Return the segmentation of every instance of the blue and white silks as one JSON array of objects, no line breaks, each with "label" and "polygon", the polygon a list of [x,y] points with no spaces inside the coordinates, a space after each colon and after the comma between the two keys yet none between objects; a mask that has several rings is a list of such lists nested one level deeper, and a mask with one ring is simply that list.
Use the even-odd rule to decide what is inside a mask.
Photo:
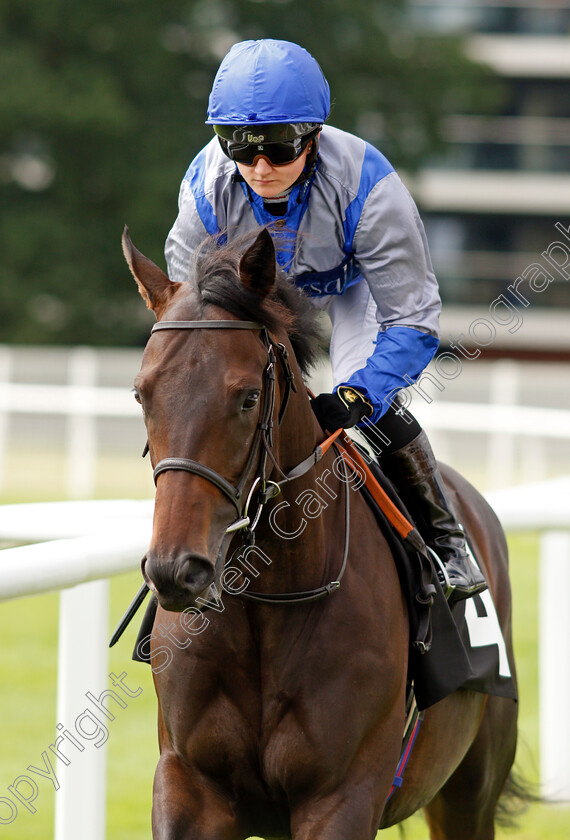
[{"label": "blue and white silks", "polygon": [[314,305],[327,310],[332,322],[331,357],[334,387],[346,384],[360,389],[374,405],[373,422],[385,412],[394,392],[415,382],[438,348],[440,300],[422,222],[412,198],[389,162],[379,151],[358,137],[325,125],[320,135],[318,165],[311,181],[295,185],[288,198],[288,210],[276,227],[276,218],[264,208],[262,199],[248,191],[244,183],[234,181],[235,164],[223,154],[215,137],[195,158],[182,181],[179,198],[179,213],[166,242],[166,258],[171,281],[186,281],[192,255],[206,236],[221,233],[229,240],[267,224],[276,238],[278,263],[309,296]]}]

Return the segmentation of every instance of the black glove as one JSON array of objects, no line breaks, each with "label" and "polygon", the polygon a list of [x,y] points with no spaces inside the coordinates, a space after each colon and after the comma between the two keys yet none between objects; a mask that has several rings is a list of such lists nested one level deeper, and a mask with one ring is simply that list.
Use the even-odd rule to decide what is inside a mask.
[{"label": "black glove", "polygon": [[322,394],[314,398],[311,402],[311,406],[322,429],[331,433],[340,428],[351,428],[364,418],[373,414],[373,405],[357,390],[347,386],[340,386],[336,394]]}]

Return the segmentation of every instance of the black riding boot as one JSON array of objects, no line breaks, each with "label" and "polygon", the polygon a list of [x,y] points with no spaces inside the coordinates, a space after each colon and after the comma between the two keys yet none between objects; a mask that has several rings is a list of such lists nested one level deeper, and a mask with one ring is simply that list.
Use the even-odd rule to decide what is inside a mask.
[{"label": "black riding boot", "polygon": [[394,452],[380,457],[380,463],[388,478],[393,482],[417,524],[429,547],[433,549],[444,565],[449,581],[448,601],[452,603],[468,598],[486,589],[488,585],[480,571],[467,554],[464,533],[456,517],[426,433],[422,430],[412,441]]}]

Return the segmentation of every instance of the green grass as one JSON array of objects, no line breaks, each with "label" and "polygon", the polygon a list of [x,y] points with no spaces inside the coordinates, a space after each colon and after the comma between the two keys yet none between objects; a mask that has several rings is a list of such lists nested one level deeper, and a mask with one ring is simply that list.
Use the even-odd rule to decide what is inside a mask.
[{"label": "green grass", "polygon": [[[0,604],[0,636],[2,643],[0,658],[2,745],[0,756],[0,797],[10,796],[7,788],[18,775],[25,774],[29,763],[42,768],[41,752],[54,742],[57,650],[58,594],[48,594]],[[158,755],[156,732],[156,702],[149,668],[129,660],[136,631],[133,625],[118,646],[111,650],[108,671],[118,673],[127,672],[126,684],[134,689],[142,686],[143,692],[129,701],[126,709],[117,708],[115,720],[108,723],[108,840],[137,840],[150,837],[149,823],[153,771]],[[34,804],[38,812],[31,814],[21,805],[16,820],[6,827],[0,824],[0,834],[14,840],[53,837],[54,795],[51,781],[38,779],[39,794]],[[140,583],[140,575],[134,573],[115,578],[111,584],[110,630],[116,624]],[[61,781],[65,773],[73,771],[73,762],[65,770],[59,762],[54,768]],[[7,815],[0,802],[0,817]],[[68,756],[71,760],[74,752],[70,747]],[[74,721],[62,721],[68,727]],[[86,686],[86,690],[98,688]]]},{"label": "green grass", "polygon": [[[49,594],[0,604],[0,681],[0,719],[2,727],[2,741],[0,750],[0,819],[6,815],[1,799],[10,795],[6,787],[31,764],[41,767],[41,752],[54,742],[58,595]],[[136,632],[136,620],[118,645],[110,651],[109,671],[128,672],[127,685],[144,689],[139,697],[129,700],[128,708],[117,711],[115,721],[109,723],[108,766],[107,840],[147,840],[150,836],[151,786],[158,754],[156,734],[156,704],[149,667],[131,661],[130,656]],[[510,538],[514,602],[515,643],[520,685],[520,744],[517,762],[523,774],[533,783],[538,779],[537,563],[538,541],[536,535],[517,535]],[[53,837],[54,801],[53,787],[48,780],[39,779],[35,814],[27,813],[22,806],[16,820],[9,825],[0,825],[0,835],[15,840]],[[521,819],[519,828],[505,835],[517,840],[563,840],[570,837],[570,807],[534,805]],[[135,573],[114,578],[111,585],[110,633],[140,584],[140,576]],[[406,822],[406,837],[410,840],[426,840],[427,832],[422,819],[416,816]],[[134,492],[122,474],[120,489],[132,497],[148,494],[148,484],[144,485],[145,493]],[[120,496],[109,476],[99,495]],[[401,836],[397,827],[380,833],[381,840],[395,840]],[[11,500],[30,499],[24,488],[17,488]],[[50,498],[47,478],[38,497]]]}]

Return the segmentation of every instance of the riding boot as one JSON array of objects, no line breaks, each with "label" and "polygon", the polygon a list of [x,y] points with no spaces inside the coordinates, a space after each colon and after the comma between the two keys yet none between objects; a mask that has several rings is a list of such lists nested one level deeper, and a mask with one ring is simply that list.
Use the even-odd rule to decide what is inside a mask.
[{"label": "riding boot", "polygon": [[443,564],[447,578],[444,585],[449,602],[453,603],[467,598],[486,589],[487,584],[479,569],[471,560],[467,552],[464,533],[456,517],[426,433],[422,430],[413,440],[395,452],[380,457],[380,464],[385,473],[394,484],[417,524],[429,547],[433,549]]}]

